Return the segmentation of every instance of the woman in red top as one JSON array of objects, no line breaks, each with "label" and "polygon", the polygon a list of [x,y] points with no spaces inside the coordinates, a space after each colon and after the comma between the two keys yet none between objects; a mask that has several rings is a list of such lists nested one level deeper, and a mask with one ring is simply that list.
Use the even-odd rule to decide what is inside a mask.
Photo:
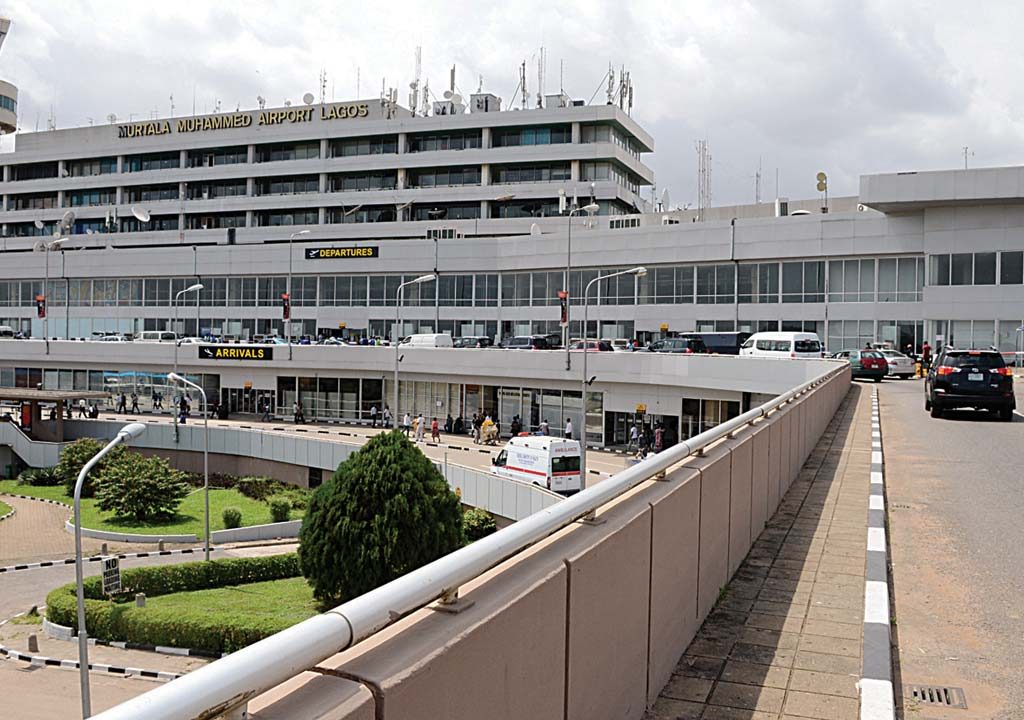
[{"label": "woman in red top", "polygon": [[438,420],[435,416],[432,420],[431,424],[432,442],[440,442],[440,436]]}]

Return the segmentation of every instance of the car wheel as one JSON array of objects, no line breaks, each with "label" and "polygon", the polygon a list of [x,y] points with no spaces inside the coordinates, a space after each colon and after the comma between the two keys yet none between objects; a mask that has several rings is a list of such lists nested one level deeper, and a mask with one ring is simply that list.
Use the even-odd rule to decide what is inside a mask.
[{"label": "car wheel", "polygon": [[1012,422],[1013,418],[1013,409],[1008,406],[1000,409],[999,412],[999,419],[1004,422]]},{"label": "car wheel", "polygon": [[942,418],[942,409],[937,403],[932,403],[930,410],[930,416],[933,418]]},{"label": "car wheel", "polygon": [[878,383],[882,382],[883,378],[881,377],[875,377],[874,380],[874,382]]}]

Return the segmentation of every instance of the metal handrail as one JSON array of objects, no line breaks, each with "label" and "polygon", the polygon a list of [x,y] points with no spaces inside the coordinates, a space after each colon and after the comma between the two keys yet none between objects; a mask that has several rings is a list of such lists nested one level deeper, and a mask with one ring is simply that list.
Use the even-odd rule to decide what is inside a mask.
[{"label": "metal handrail", "polygon": [[512,556],[587,515],[637,485],[656,476],[713,443],[736,432],[845,370],[849,366],[845,362],[749,411],[667,449],[555,505],[545,509],[318,616],[309,619],[229,655],[158,688],[94,716],[95,720],[207,720],[223,715],[241,717],[240,709],[251,699],[361,641],[408,614],[454,592],[461,586]]}]

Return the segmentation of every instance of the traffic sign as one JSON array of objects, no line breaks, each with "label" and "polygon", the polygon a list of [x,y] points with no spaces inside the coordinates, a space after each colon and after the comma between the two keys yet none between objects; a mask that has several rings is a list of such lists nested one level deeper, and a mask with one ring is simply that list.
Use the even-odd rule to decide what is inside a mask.
[{"label": "traffic sign", "polygon": [[104,594],[111,595],[116,594],[121,592],[121,577],[119,565],[119,558],[115,557],[112,557],[103,559],[103,590]]}]

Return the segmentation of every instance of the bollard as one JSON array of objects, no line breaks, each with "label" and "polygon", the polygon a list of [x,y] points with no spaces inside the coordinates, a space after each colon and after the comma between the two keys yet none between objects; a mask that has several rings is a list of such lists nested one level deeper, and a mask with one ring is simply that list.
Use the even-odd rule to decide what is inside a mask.
[{"label": "bollard", "polygon": [[38,639],[35,634],[28,635],[28,653],[39,653]]},{"label": "bollard", "polygon": [[158,551],[163,552],[164,550],[164,542],[161,538],[158,542]]},{"label": "bollard", "polygon": [[108,555],[108,547],[107,543],[102,543],[101,548],[101,555],[104,556]]},{"label": "bollard", "polygon": [[146,597],[145,593],[140,593],[135,594],[135,605],[140,608],[145,607],[146,603]]}]

